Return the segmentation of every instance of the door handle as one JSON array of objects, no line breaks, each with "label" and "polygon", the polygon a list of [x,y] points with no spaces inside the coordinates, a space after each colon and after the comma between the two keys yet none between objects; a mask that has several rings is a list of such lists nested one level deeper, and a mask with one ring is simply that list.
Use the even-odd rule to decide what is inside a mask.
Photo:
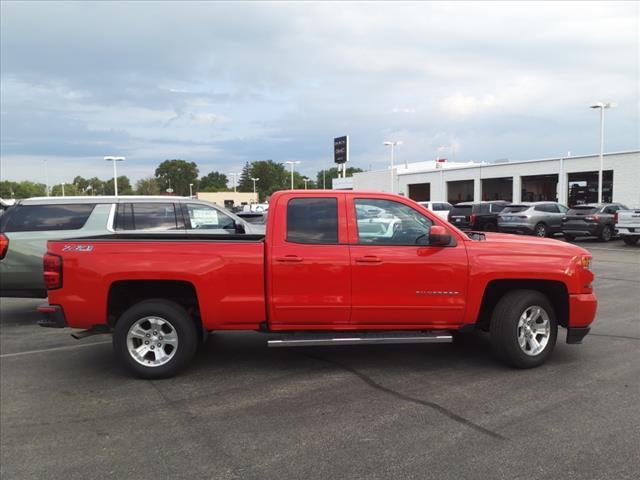
[{"label": "door handle", "polygon": [[288,256],[280,257],[275,258],[278,262],[293,263],[298,263],[303,261],[303,258],[295,255],[286,255]]},{"label": "door handle", "polygon": [[362,257],[355,258],[355,262],[358,263],[377,264],[383,262],[381,261],[383,260],[376,256],[366,256]]}]

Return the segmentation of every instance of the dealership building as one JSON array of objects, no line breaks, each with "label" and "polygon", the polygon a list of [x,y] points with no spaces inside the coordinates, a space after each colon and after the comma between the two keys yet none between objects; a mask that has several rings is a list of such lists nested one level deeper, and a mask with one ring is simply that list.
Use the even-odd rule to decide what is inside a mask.
[{"label": "dealership building", "polygon": [[[453,204],[463,201],[504,200],[511,202],[540,201],[556,201],[570,206],[579,204],[596,202],[598,197],[598,174],[601,158],[597,155],[573,156],[522,161],[499,160],[486,163],[464,163],[429,161],[396,166],[393,171],[389,169],[356,173],[353,177],[333,179],[333,188],[390,192],[399,193],[417,201],[447,201]],[[623,203],[630,207],[640,207],[640,150],[606,153],[603,160],[603,201]]]}]

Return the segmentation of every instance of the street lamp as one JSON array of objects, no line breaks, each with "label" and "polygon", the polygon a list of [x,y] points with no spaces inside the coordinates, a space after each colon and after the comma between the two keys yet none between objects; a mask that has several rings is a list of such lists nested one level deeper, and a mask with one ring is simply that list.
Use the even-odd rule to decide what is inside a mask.
[{"label": "street lamp", "polygon": [[604,110],[610,108],[614,107],[618,104],[611,102],[599,102],[594,104],[590,105],[590,108],[595,109],[600,109],[600,160],[598,182],[598,203],[602,203],[603,185],[603,168],[604,164],[603,160],[604,140]]},{"label": "street lamp", "polygon": [[46,189],[45,190],[47,198],[49,195],[49,184],[48,167],[48,163],[46,159],[44,161],[43,159],[45,172]]},{"label": "street lamp", "polygon": [[230,172],[230,176],[231,174],[233,178],[233,185],[234,193],[237,192],[236,178],[239,173],[235,172]]},{"label": "street lamp", "polygon": [[305,186],[305,190],[307,190],[307,188],[309,180],[307,177],[303,177],[303,179]]},{"label": "street lamp", "polygon": [[294,187],[294,165],[302,163],[299,161],[287,161],[284,163],[291,165],[291,188],[293,191]]},{"label": "street lamp", "polygon": [[114,188],[114,196],[118,196],[117,175],[117,170],[116,163],[119,161],[124,161],[126,157],[105,156],[104,159],[106,161],[112,161],[113,163]]},{"label": "street lamp", "polygon": [[193,187],[193,183],[190,183],[189,186],[190,198],[193,198],[192,187]]},{"label": "street lamp", "polygon": [[253,183],[253,188],[254,198],[256,194],[256,182],[260,180],[261,179],[257,178],[251,177],[251,179]]},{"label": "street lamp", "polygon": [[391,160],[390,181],[391,193],[394,193],[394,171],[393,173],[394,167],[394,150],[395,146],[400,145],[404,142],[401,141],[385,141],[383,144],[386,146],[390,146],[391,148]]}]

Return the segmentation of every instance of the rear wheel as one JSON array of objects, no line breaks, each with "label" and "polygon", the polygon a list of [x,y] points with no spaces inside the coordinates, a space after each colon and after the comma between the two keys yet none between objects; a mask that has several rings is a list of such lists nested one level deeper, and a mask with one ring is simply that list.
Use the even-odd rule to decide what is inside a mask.
[{"label": "rear wheel", "polygon": [[625,244],[630,245],[635,245],[638,241],[640,238],[640,237],[636,236],[623,236],[622,238]]},{"label": "rear wheel", "polygon": [[603,242],[607,242],[611,240],[613,232],[611,226],[609,225],[604,225],[601,233],[599,237],[599,240]]},{"label": "rear wheel", "polygon": [[553,308],[546,296],[535,290],[514,290],[504,295],[499,301],[494,309],[491,319],[490,334],[493,350],[500,359],[509,365],[518,368],[532,368],[543,364],[551,354],[555,345],[557,336],[557,324]]},{"label": "rear wheel", "polygon": [[116,323],[113,339],[114,349],[119,359],[137,376],[150,379],[170,377],[188,364],[194,356],[198,342],[198,335],[194,321],[180,305],[166,300],[156,299],[139,302],[126,310]]},{"label": "rear wheel", "polygon": [[545,237],[548,235],[548,231],[547,227],[544,223],[540,222],[534,228],[534,235],[538,237]]},{"label": "rear wheel", "polygon": [[492,222],[489,222],[484,224],[482,229],[483,231],[492,232],[496,232],[497,230],[497,226],[496,224]]}]

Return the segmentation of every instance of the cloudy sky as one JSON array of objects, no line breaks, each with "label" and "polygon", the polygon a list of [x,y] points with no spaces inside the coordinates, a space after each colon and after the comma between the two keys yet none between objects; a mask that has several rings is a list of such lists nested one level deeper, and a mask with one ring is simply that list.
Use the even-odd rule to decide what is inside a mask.
[{"label": "cloudy sky", "polygon": [[301,160],[301,171],[309,176],[332,163],[332,137],[348,133],[351,143],[351,164],[363,168],[384,168],[389,158],[382,141],[391,139],[405,142],[396,150],[398,161],[425,161],[440,154],[461,161],[507,158],[515,160],[598,152],[599,145],[598,113],[587,107],[596,100],[617,101],[618,108],[607,111],[606,151],[638,149],[640,96],[639,3],[550,3],[341,3],[71,2],[1,2],[1,150],[3,179],[44,181],[43,160],[47,158],[51,183],[67,181],[75,175],[109,177],[111,170],[103,155],[127,156],[119,171],[135,180],[152,174],[158,163],[171,157],[197,161],[201,173],[238,171],[247,160]]}]

